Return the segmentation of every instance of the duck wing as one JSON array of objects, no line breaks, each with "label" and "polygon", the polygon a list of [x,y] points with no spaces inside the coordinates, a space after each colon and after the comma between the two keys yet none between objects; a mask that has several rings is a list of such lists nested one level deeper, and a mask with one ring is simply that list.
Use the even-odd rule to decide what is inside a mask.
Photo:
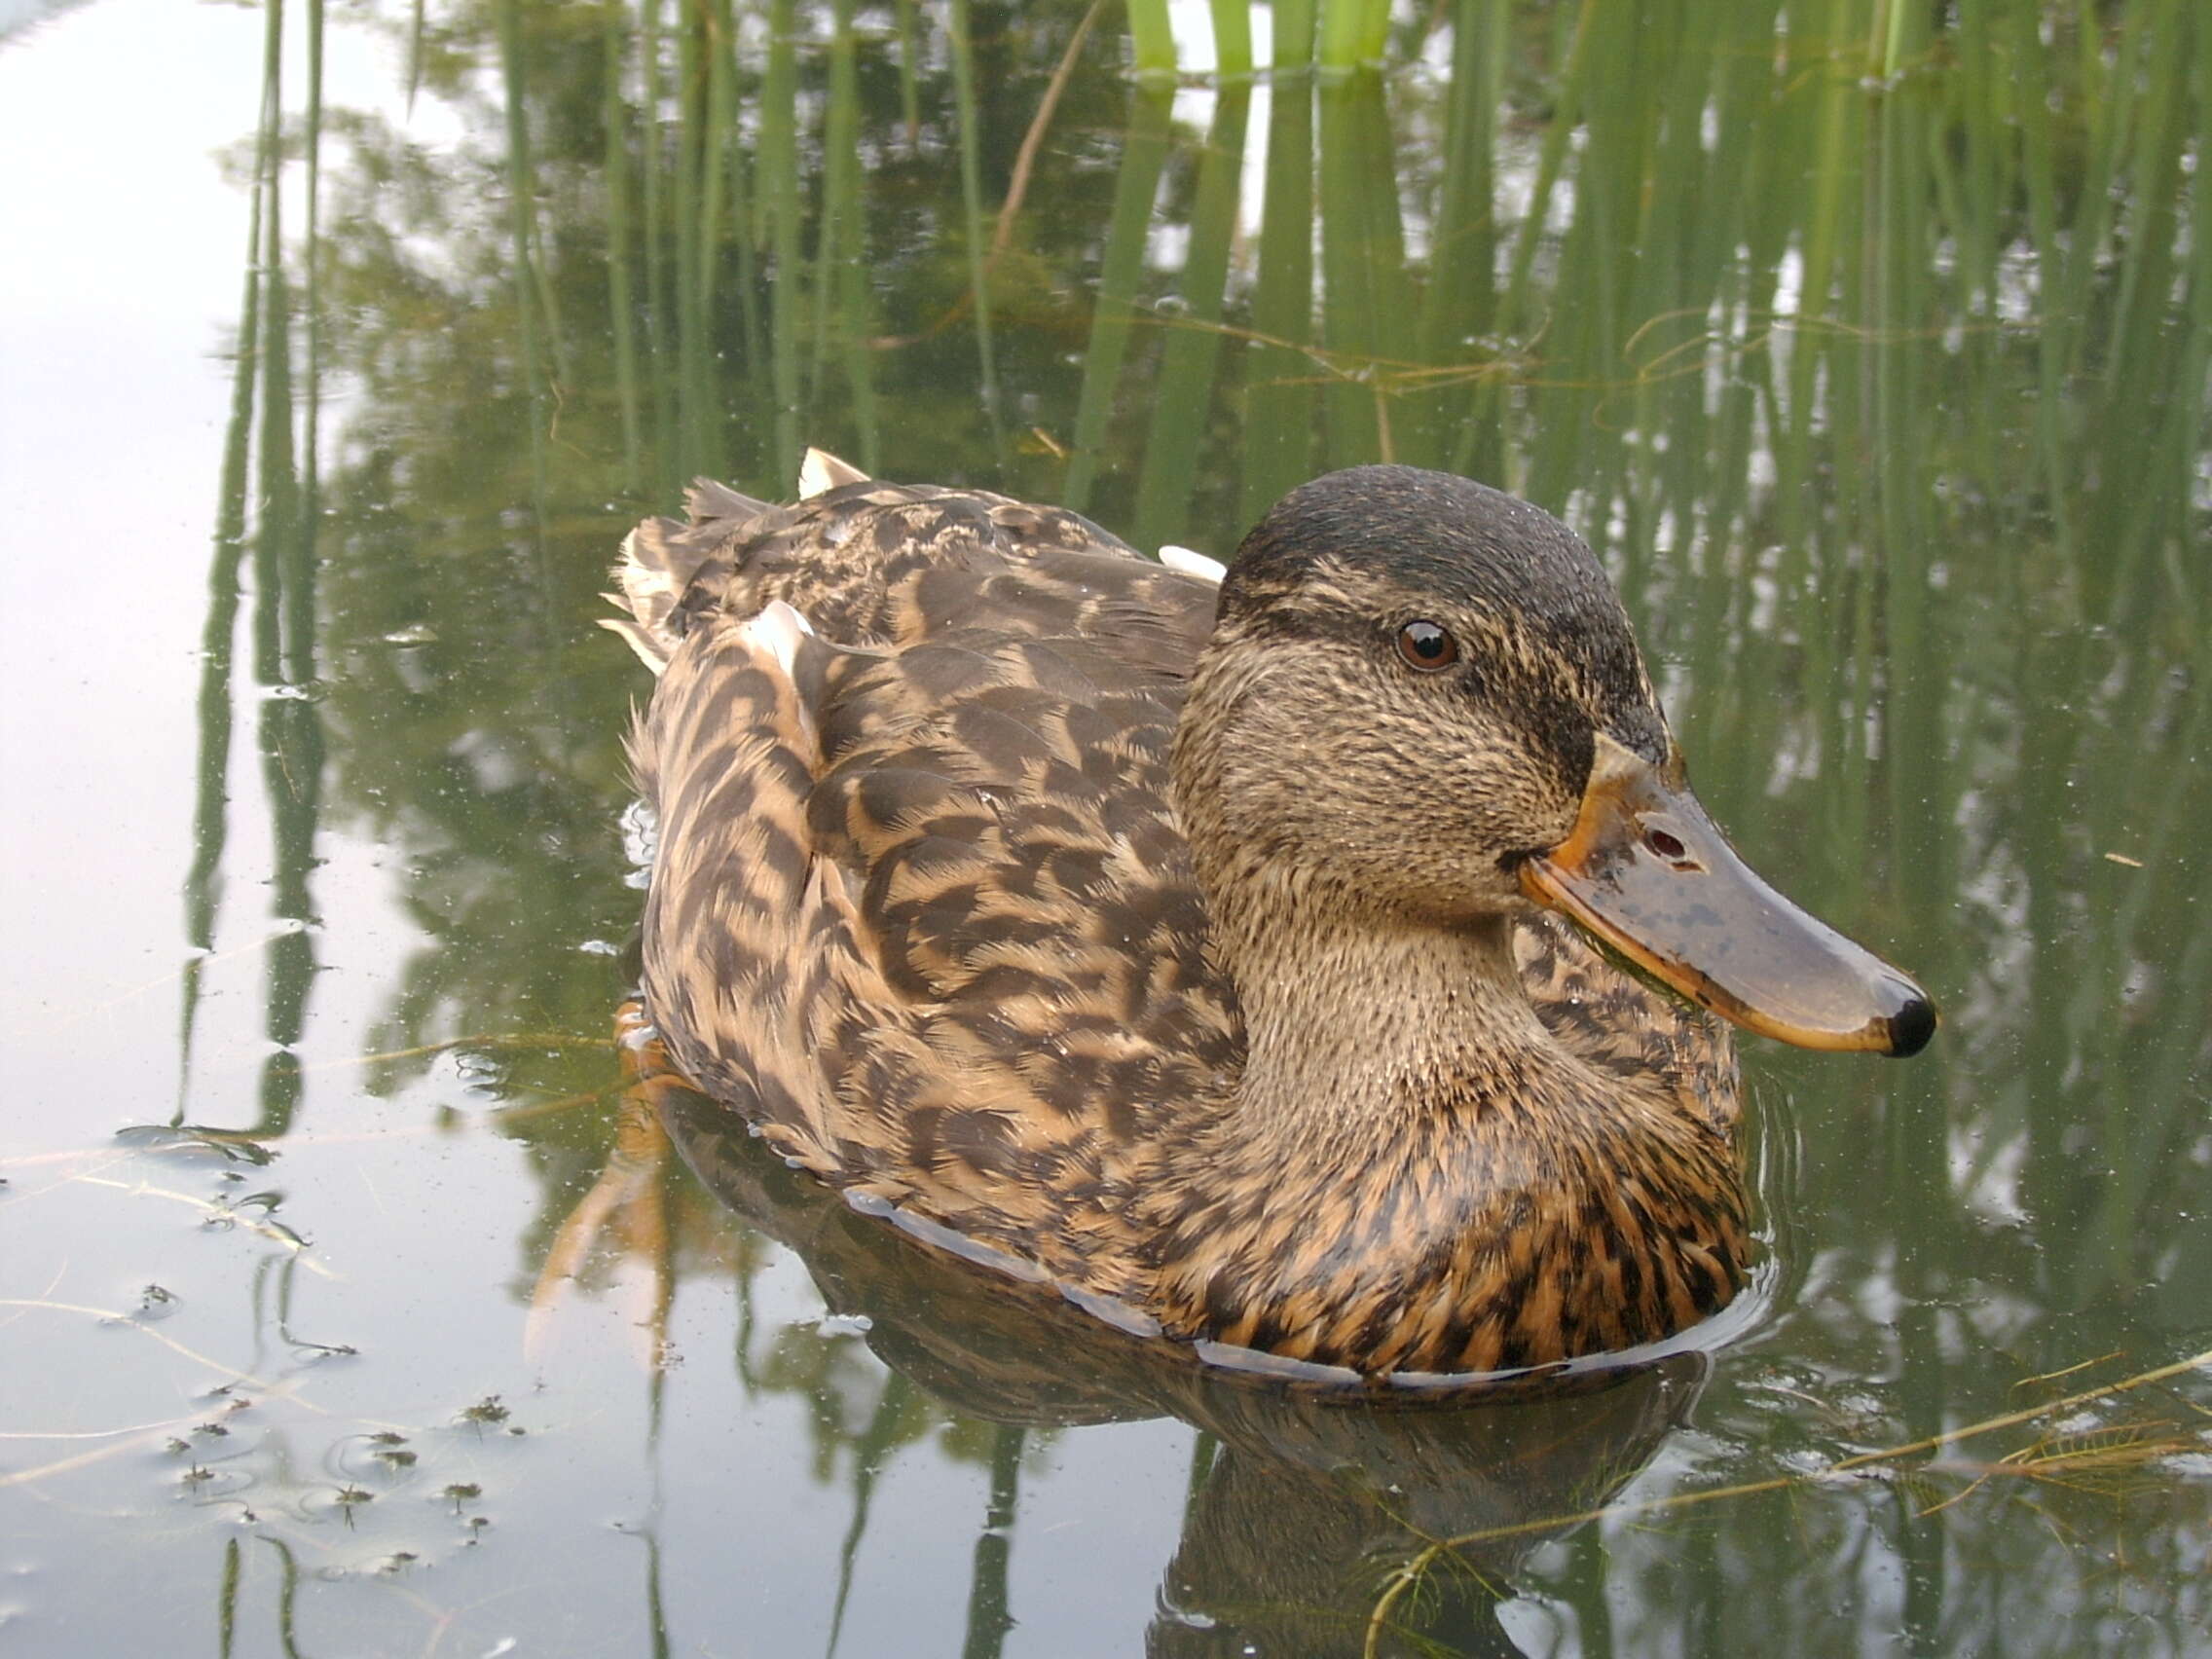
[{"label": "duck wing", "polygon": [[703,1088],[740,1110],[781,1153],[853,1194],[1096,1290],[1137,1289],[1132,1238],[1114,1220],[1168,1112],[1218,1096],[1242,1049],[1233,994],[1204,960],[1204,911],[1169,798],[1167,753],[1190,669],[1212,623],[1214,587],[1143,559],[1077,515],[982,493],[857,482],[777,509],[713,487],[694,492],[692,524],[647,523],[632,537],[626,633],[661,678],[631,743],[638,779],[659,817],[659,852],[644,921],[646,1001],[676,1061]]}]

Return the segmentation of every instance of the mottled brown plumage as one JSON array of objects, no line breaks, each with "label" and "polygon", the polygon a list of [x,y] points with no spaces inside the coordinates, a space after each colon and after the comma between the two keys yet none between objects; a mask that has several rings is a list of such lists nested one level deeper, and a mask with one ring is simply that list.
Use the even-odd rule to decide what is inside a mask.
[{"label": "mottled brown plumage", "polygon": [[[881,485],[818,458],[815,495],[785,508],[700,484],[688,525],[649,520],[626,544],[622,631],[660,678],[631,749],[660,831],[645,924],[645,999],[676,1062],[795,1162],[927,1235],[932,1226],[1171,1334],[1374,1374],[1499,1370],[1658,1339],[1711,1313],[1735,1295],[1748,1256],[1732,1049],[1716,1020],[1637,984],[1524,894],[1520,866],[1574,830],[1598,747],[1668,764],[1672,745],[1619,608],[1588,549],[1546,514],[1466,481],[1386,466],[1332,475],[1291,496],[1245,541],[1223,585],[1148,561],[1076,515],[978,492]],[[1432,674],[1400,655],[1397,632],[1418,618],[1450,630],[1462,660]]]}]

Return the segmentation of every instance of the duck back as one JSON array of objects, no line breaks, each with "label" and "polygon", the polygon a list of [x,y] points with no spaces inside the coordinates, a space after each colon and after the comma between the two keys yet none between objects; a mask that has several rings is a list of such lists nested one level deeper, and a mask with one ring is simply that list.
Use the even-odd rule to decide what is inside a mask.
[{"label": "duck back", "polygon": [[691,524],[650,520],[634,535],[623,573],[628,636],[662,679],[630,742],[635,769],[658,819],[659,855],[645,918],[645,995],[676,1060],[696,1083],[741,1110],[787,1158],[832,1181],[1093,1289],[1136,1291],[1131,1242],[1109,1223],[1168,1128],[1162,1114],[1202,1110],[1237,1057],[1240,1033],[1232,994],[1204,961],[1204,915],[1169,797],[1167,755],[1189,671],[1212,624],[1213,585],[1150,562],[1077,515],[976,492],[850,482],[789,507],[770,507],[713,485],[694,489]]}]

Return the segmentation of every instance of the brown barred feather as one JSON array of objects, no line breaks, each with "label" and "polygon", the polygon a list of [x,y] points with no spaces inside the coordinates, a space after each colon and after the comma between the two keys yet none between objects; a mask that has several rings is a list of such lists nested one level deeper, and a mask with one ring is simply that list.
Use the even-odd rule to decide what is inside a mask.
[{"label": "brown barred feather", "polygon": [[[810,498],[778,508],[701,481],[686,524],[650,519],[625,542],[623,631],[661,677],[630,748],[660,834],[645,921],[645,998],[675,1062],[799,1166],[1160,1321],[1166,1331],[1369,1372],[1499,1370],[1658,1338],[1709,1314],[1736,1293],[1747,1258],[1732,1051],[1718,1023],[1627,978],[1559,922],[1527,906],[1381,927],[1335,872],[1307,866],[1308,820],[1328,819],[1332,846],[1377,837],[1415,872],[1444,856],[1419,815],[1364,804],[1353,775],[1429,763],[1427,740],[1337,668],[1281,667],[1309,648],[1279,606],[1245,626],[1203,578],[1158,566],[1075,514],[975,491],[879,484],[823,457]],[[1215,776],[1207,756],[1239,754],[1231,727],[1277,729],[1278,777]],[[1388,571],[1334,576],[1351,607],[1394,604]],[[1472,774],[1530,790],[1503,751]],[[1264,826],[1227,845],[1215,819],[1240,811]]]}]

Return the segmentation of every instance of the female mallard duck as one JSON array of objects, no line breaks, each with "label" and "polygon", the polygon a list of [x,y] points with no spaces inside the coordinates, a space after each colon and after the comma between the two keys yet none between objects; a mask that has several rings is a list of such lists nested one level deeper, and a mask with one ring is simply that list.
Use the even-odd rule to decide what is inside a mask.
[{"label": "female mallard duck", "polygon": [[1607,964],[1609,954],[1735,1022],[1810,1047],[1915,1052],[1934,1031],[1934,1009],[1912,981],[1792,907],[1744,866],[1694,799],[1625,616],[1591,550],[1548,514],[1478,484],[1398,465],[1352,468],[1297,489],[1268,514],[1215,579],[1194,554],[1157,565],[1074,514],[975,491],[884,485],[815,454],[797,506],[774,507],[701,482],[686,526],[648,520],[625,543],[621,630],[660,679],[630,748],[660,836],[644,923],[645,999],[674,1062],[788,1158],[927,1238],[997,1260],[1130,1327],[1366,1374],[1493,1372],[1661,1339],[1730,1301],[1748,1260],[1732,1050],[1720,1023]]}]

